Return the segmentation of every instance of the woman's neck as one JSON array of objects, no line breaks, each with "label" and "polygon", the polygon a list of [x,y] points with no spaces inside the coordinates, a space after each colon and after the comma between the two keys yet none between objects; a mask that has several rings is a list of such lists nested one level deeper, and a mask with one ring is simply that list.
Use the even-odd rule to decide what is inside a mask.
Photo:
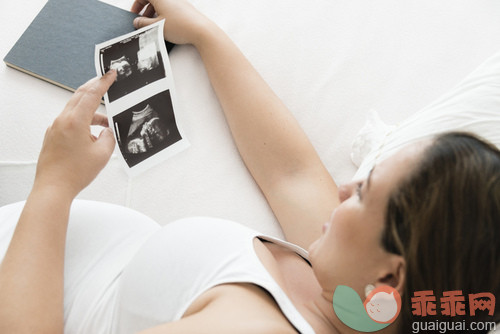
[{"label": "woman's neck", "polygon": [[304,318],[318,334],[325,333],[340,333],[335,325],[335,320],[340,321],[335,316],[332,304],[324,295],[311,267],[304,259],[292,251],[276,244],[266,242],[263,243],[269,252],[272,258],[267,257],[258,251],[259,247],[256,247],[257,253],[266,268],[288,296],[294,305]]}]

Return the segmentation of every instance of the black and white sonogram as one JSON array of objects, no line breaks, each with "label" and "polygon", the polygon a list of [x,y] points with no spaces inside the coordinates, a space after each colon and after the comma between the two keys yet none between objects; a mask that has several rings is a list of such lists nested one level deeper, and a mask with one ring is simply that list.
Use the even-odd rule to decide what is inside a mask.
[{"label": "black and white sonogram", "polygon": [[166,90],[112,117],[118,144],[124,158],[128,166],[132,167],[182,139],[178,129],[174,115],[170,91]]},{"label": "black and white sonogram", "polygon": [[166,77],[158,40],[158,27],[154,27],[137,35],[135,35],[121,41],[100,49],[99,56],[102,75],[114,68],[117,72],[116,82],[112,85],[108,91],[108,98],[110,102],[122,97],[140,88],[158,80]]}]

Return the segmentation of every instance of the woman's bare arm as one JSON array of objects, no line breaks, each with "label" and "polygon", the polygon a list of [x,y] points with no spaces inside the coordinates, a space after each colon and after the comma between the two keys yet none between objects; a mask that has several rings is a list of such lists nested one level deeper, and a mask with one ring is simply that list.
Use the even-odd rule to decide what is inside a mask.
[{"label": "woman's bare arm", "polygon": [[[188,4],[180,1],[160,0],[151,0],[159,17],[154,19],[142,18],[137,21],[137,27],[141,27],[162,18],[166,18],[165,37],[175,43],[191,43],[197,48],[203,60],[212,85],[221,104],[233,136],[243,160],[265,196],[279,222],[288,240],[306,248],[321,234],[321,227],[337,204],[337,187],[301,127],[288,109],[267,84],[226,34],[213,23],[204,17]],[[132,8],[137,12],[150,2],[146,0],[137,0]],[[176,18],[181,13],[182,21]],[[149,14],[155,12],[149,9]]]},{"label": "woman's bare arm", "polygon": [[113,150],[114,142],[112,133],[108,130],[104,131],[98,139],[90,134],[90,124],[107,125],[105,115],[94,115],[102,96],[115,79],[114,74],[109,74],[100,79],[94,79],[78,90],[69,101],[65,109],[47,131],[38,162],[34,185],[24,207],[5,257],[0,266],[0,333],[63,333],[63,292],[64,257],[66,233],[71,203],[78,192],[90,183],[107,162]]},{"label": "woman's bare arm", "polygon": [[27,201],[8,250],[0,268],[0,333],[63,333],[63,272],[65,239],[71,199],[67,195],[47,189],[33,189]]},{"label": "woman's bare arm", "polygon": [[306,248],[319,236],[322,226],[327,220],[336,204],[337,194],[337,187],[321,161],[315,149],[292,114],[227,36],[215,26],[204,32],[204,38],[197,46],[207,69],[211,81],[222,107],[239,151],[247,167],[261,189],[281,225],[288,240]]}]

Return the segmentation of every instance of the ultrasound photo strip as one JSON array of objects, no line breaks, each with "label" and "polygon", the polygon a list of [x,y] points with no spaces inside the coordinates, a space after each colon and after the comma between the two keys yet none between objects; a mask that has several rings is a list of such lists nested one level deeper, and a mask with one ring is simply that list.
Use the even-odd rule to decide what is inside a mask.
[{"label": "ultrasound photo strip", "polygon": [[187,148],[189,144],[184,135],[175,115],[176,105],[175,89],[168,57],[163,35],[163,20],[154,24],[131,33],[100,44],[96,46],[95,60],[97,75],[102,75],[112,69],[117,70],[117,78],[104,97],[109,123],[114,132],[118,148],[127,171],[131,175],[138,174]]},{"label": "ultrasound photo strip", "polygon": [[155,95],[150,98],[135,105],[121,113],[113,116],[113,124],[117,137],[117,144],[127,165],[133,167],[156,154],[182,141],[182,137],[178,128],[174,113],[170,91],[166,90]]},{"label": "ultrasound photo strip", "polygon": [[107,94],[110,103],[130,93],[151,83],[166,77],[166,74],[160,49],[160,44],[158,40],[159,26],[155,26],[137,34],[102,48],[99,52],[100,70],[102,76],[108,71],[113,69],[117,71],[117,77],[115,83],[110,88]]}]

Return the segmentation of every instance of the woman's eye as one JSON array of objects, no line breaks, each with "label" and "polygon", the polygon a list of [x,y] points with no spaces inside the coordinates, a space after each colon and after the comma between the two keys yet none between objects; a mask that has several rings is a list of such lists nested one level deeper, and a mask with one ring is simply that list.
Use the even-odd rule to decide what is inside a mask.
[{"label": "woman's eye", "polygon": [[356,189],[356,193],[360,200],[361,198],[362,200],[361,191],[362,187],[362,183],[361,182],[357,184]]}]

